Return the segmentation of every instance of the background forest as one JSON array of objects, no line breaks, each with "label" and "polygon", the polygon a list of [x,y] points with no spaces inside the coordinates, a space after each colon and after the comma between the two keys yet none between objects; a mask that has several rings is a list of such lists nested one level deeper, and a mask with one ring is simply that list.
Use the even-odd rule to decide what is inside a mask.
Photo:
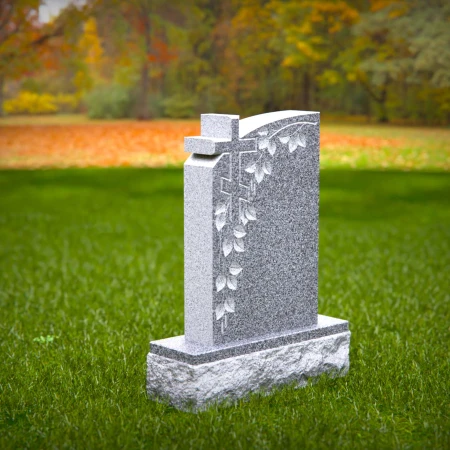
[{"label": "background forest", "polygon": [[450,120],[450,3],[444,0],[414,0],[404,1],[382,0],[127,0],[92,0],[73,2],[60,10],[57,16],[44,23],[39,15],[40,0],[1,0],[0,5],[0,100],[2,114],[36,114],[64,112],[86,112],[92,118],[110,118],[133,117],[144,119],[163,117],[179,118],[196,117],[202,112],[237,113],[243,116],[284,109],[319,110],[330,114],[366,116],[369,120],[445,124]]}]

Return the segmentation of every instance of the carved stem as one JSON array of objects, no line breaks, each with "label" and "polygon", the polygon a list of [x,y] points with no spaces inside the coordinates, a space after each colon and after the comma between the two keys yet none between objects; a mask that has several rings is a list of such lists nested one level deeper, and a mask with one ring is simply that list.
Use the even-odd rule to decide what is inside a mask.
[{"label": "carved stem", "polygon": [[281,132],[282,131],[290,127],[298,125],[304,126],[302,125],[315,125],[318,123],[316,122],[297,122],[285,126],[275,132],[269,137],[267,138],[269,139],[275,136]]}]

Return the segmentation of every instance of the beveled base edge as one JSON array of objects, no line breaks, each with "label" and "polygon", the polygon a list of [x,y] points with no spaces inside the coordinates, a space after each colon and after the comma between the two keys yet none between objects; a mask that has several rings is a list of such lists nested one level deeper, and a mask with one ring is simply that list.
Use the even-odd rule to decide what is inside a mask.
[{"label": "beveled base edge", "polygon": [[184,335],[150,342],[150,349],[151,353],[193,365],[202,364],[245,354],[277,347],[293,343],[305,341],[346,331],[348,331],[348,322],[344,320],[333,318],[328,316],[318,315],[318,324],[314,327],[282,333],[269,335],[256,339],[251,339],[221,346],[209,347],[205,347],[186,342]]}]

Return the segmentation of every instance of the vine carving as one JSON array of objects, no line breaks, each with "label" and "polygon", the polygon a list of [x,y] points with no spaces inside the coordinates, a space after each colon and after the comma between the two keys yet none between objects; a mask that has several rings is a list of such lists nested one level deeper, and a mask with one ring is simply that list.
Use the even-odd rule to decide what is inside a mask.
[{"label": "vine carving", "polygon": [[262,183],[267,176],[274,176],[273,161],[277,154],[285,149],[292,154],[299,148],[307,146],[307,136],[302,131],[303,127],[309,125],[316,125],[316,122],[296,122],[285,126],[269,134],[268,128],[263,128],[258,131],[257,144],[257,159],[243,169],[251,175],[250,183],[247,187],[249,194],[247,200],[237,199],[239,206],[238,220],[233,222],[231,211],[233,200],[233,192],[227,194],[227,199],[216,204],[214,212],[215,226],[219,235],[220,272],[215,281],[215,288],[217,293],[221,293],[220,300],[216,303],[215,312],[215,319],[221,322],[221,331],[223,335],[228,324],[228,315],[235,313],[235,300],[233,294],[238,288],[239,278],[244,270],[238,262],[238,256],[246,251],[245,240],[249,230],[248,223],[258,220],[258,214],[252,203],[256,198],[258,185]]}]

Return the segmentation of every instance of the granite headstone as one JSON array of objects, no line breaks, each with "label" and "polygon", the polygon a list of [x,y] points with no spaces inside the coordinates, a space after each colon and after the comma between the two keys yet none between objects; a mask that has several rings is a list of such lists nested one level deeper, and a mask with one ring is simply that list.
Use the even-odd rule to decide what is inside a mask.
[{"label": "granite headstone", "polygon": [[303,386],[307,379],[325,372],[344,374],[349,369],[349,334],[347,321],[318,315],[318,255],[320,114],[316,112],[282,111],[255,116],[240,120],[236,115],[204,114],[201,118],[201,137],[185,137],[185,151],[192,153],[184,165],[185,211],[185,335],[152,342],[148,360],[147,391],[152,398],[165,399],[181,409],[200,409],[213,402],[238,399],[253,391],[295,381]]}]

